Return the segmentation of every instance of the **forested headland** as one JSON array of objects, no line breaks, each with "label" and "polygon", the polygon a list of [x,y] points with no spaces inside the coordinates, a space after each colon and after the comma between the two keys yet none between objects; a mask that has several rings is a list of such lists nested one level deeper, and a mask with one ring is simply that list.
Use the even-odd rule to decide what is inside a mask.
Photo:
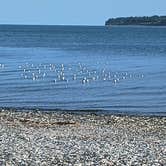
[{"label": "forested headland", "polygon": [[112,18],[108,19],[105,23],[106,26],[115,25],[144,25],[159,26],[166,26],[166,16],[160,16],[154,15],[156,16],[147,17],[149,16],[137,17],[124,17]]}]

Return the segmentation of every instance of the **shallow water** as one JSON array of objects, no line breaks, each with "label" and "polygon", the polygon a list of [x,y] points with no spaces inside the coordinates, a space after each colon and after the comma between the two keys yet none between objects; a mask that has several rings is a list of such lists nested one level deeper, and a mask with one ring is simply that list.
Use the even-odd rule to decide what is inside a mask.
[{"label": "shallow water", "polygon": [[0,25],[0,107],[13,107],[42,108],[51,109],[74,110],[102,110],[108,112],[118,113],[145,114],[166,115],[166,27],[97,27],[75,26],[18,26]]}]

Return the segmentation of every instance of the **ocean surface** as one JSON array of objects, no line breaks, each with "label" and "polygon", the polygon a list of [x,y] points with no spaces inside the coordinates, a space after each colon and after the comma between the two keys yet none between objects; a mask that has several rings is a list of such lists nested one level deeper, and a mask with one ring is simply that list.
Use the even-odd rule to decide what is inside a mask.
[{"label": "ocean surface", "polygon": [[122,26],[105,27],[89,26],[36,26],[0,25],[0,107],[43,109],[54,110],[100,111],[109,113],[113,113],[159,115],[166,116],[166,27]]}]

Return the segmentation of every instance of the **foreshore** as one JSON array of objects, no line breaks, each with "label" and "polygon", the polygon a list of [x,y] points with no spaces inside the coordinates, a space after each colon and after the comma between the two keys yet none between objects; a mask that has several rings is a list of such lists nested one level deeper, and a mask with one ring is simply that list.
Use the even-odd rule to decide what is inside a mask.
[{"label": "foreshore", "polygon": [[109,115],[90,113],[82,114],[62,112],[52,112],[26,111],[28,112],[0,109],[0,166],[7,166],[18,165],[25,166],[31,165],[33,166],[40,165],[44,166],[53,165],[89,166],[94,165],[118,165],[116,166],[131,165],[162,166],[166,165],[166,117],[149,117],[141,116]]}]

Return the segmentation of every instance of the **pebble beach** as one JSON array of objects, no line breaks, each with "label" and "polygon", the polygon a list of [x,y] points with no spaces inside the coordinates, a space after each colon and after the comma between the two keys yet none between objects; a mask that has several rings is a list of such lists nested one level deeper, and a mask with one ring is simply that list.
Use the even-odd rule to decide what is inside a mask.
[{"label": "pebble beach", "polygon": [[114,115],[109,115],[90,113],[81,114],[79,113],[55,112],[25,111],[17,111],[10,109],[0,109],[0,166],[34,166],[38,165],[45,166],[52,165],[65,166],[95,166],[99,165],[116,166],[130,165],[145,166],[162,166],[166,165],[166,117],[158,117]]}]

